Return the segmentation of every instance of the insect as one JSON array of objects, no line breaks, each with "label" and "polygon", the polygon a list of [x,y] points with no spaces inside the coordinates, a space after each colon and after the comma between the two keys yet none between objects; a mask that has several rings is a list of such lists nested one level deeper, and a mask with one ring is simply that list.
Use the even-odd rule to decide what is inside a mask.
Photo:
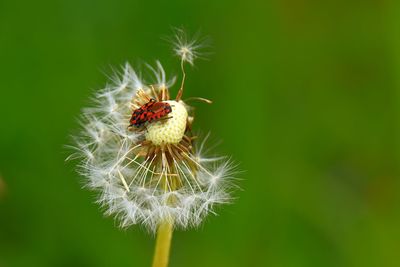
[{"label": "insect", "polygon": [[152,98],[149,102],[143,105],[139,108],[133,111],[130,121],[130,123],[129,127],[133,126],[138,127],[139,127],[144,124],[144,123],[149,122],[149,123],[153,121],[158,120],[164,117],[172,111],[171,105],[165,102],[158,102],[154,99]]}]

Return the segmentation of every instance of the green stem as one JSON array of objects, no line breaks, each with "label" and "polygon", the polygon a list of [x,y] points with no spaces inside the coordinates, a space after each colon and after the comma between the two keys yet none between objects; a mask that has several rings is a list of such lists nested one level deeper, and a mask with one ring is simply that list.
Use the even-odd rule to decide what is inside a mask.
[{"label": "green stem", "polygon": [[170,249],[171,242],[173,230],[173,226],[171,222],[170,222],[164,221],[166,222],[161,223],[157,231],[157,235],[155,251],[154,254],[153,263],[152,267],[167,267],[168,265]]}]

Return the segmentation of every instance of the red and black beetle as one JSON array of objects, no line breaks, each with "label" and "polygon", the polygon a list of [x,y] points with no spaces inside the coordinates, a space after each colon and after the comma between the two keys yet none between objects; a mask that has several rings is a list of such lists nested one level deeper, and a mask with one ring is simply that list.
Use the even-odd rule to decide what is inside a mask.
[{"label": "red and black beetle", "polygon": [[171,112],[172,112],[172,109],[169,103],[165,102],[157,102],[156,100],[152,98],[149,102],[143,105],[139,108],[133,111],[130,121],[130,127],[132,126],[139,127],[145,123],[150,122],[161,119],[162,118]]}]

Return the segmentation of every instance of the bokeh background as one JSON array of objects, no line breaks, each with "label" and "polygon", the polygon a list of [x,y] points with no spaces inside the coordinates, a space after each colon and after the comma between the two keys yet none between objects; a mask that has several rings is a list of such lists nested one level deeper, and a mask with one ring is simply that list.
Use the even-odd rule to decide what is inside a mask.
[{"label": "bokeh background", "polygon": [[199,103],[195,128],[204,132],[211,131],[215,140],[224,140],[215,151],[232,156],[243,171],[234,204],[218,209],[219,216],[209,217],[198,230],[178,231],[174,235],[170,266],[294,266],[364,266],[400,266],[399,152],[400,56],[400,10],[397,1],[370,0],[324,1],[301,0],[263,1],[106,1],[50,0],[22,1],[0,0],[0,267],[38,266],[42,267],[85,266],[150,266],[155,239],[139,227],[120,230],[113,218],[104,218],[95,202],[95,193],[82,189],[82,179],[74,172],[74,164],[63,162],[68,153],[63,147],[78,127],[77,121],[81,108],[90,104],[89,96],[108,81],[106,75],[126,61],[136,64],[160,59],[170,74],[179,74],[179,63],[162,38],[171,34],[171,27],[183,26],[190,32],[202,31],[213,39],[213,54],[205,61],[198,61],[195,67],[188,70],[187,95],[208,97],[215,102],[211,106]]}]

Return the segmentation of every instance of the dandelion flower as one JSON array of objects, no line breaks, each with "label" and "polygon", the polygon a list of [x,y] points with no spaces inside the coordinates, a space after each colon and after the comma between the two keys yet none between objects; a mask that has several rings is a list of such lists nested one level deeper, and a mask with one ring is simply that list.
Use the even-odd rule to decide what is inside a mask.
[{"label": "dandelion flower", "polygon": [[[106,213],[118,217],[122,227],[140,224],[150,231],[158,233],[156,251],[153,266],[167,266],[169,246],[173,227],[184,229],[194,226],[198,226],[206,215],[213,212],[214,205],[230,202],[229,194],[234,166],[227,157],[208,157],[204,155],[206,138],[202,142],[191,132],[194,118],[193,109],[182,99],[186,75],[184,69],[184,62],[192,64],[198,53],[199,44],[185,38],[182,31],[178,33],[174,47],[175,53],[181,58],[182,80],[176,97],[172,98],[169,88],[174,85],[175,77],[168,78],[159,60],[154,66],[146,65],[153,75],[145,80],[127,63],[121,73],[116,73],[110,85],[95,94],[93,107],[83,109],[81,124],[82,130],[80,135],[74,138],[76,151],[71,157],[80,157],[79,171],[87,180],[87,186],[99,192],[98,202],[106,209]],[[209,103],[210,101],[198,98]]]}]

